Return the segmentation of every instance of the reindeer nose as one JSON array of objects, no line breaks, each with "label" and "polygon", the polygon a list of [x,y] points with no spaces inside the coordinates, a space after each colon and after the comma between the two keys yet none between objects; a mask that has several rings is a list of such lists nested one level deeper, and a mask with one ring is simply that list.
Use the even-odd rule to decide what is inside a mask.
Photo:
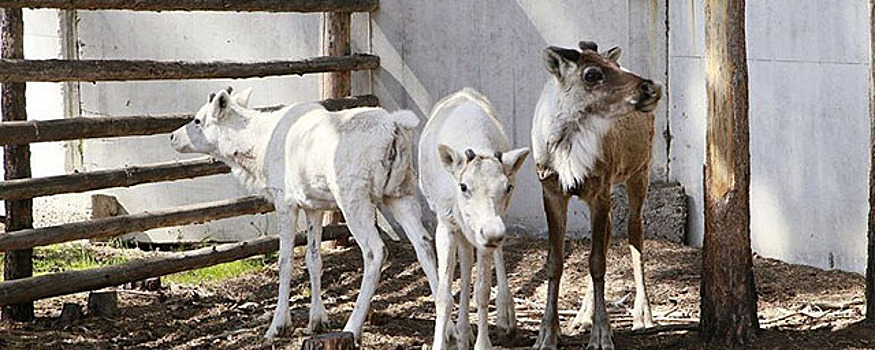
[{"label": "reindeer nose", "polygon": [[648,99],[653,98],[659,96],[660,90],[659,86],[650,80],[646,80],[640,84],[638,88],[641,94],[643,95],[644,99]]}]

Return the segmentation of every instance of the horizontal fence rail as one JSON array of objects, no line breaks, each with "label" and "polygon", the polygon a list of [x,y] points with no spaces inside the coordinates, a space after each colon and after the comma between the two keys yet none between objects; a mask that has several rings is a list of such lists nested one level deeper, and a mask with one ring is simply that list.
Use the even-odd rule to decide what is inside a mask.
[{"label": "horizontal fence rail", "polygon": [[37,178],[29,178],[4,181],[0,182],[0,200],[17,200],[57,194],[82,192],[99,189],[114,187],[127,187],[141,184],[185,179],[229,173],[231,169],[222,162],[212,159],[198,159],[139,166],[134,166],[118,169],[76,173],[65,175]]},{"label": "horizontal fence rail", "polygon": [[[193,114],[177,114],[158,116],[132,116],[110,117],[106,116],[82,117],[37,121],[21,121],[0,123],[0,145],[22,144],[96,138],[150,135],[168,133],[189,122],[193,118]],[[358,107],[374,107],[380,105],[377,97],[373,95],[363,95],[345,98],[327,99],[319,102],[328,109],[334,111]]]},{"label": "horizontal fence rail", "polygon": [[[278,250],[279,241],[277,237],[265,237],[237,243],[225,244],[163,256],[133,260],[127,263],[85,270],[70,271],[2,282],[0,286],[0,305],[11,305],[51,297],[86,291],[115,286],[131,282],[214,265],[272,252]],[[330,226],[324,228],[322,237],[323,241],[335,240],[348,234],[346,226]],[[295,246],[306,245],[307,235],[295,235]]]},{"label": "horizontal fence rail", "polygon": [[117,216],[47,227],[21,230],[0,234],[0,251],[10,251],[65,242],[80,239],[108,238],[132,232],[138,232],[156,228],[203,223],[209,221],[232,217],[270,212],[274,210],[273,205],[261,197],[252,196],[241,198],[189,205],[134,214]]},{"label": "horizontal fence rail", "polygon": [[287,75],[300,75],[313,73],[377,69],[381,63],[378,56],[363,54],[355,54],[348,56],[325,56],[296,61],[281,61],[250,63],[226,62],[197,62],[130,60],[38,60],[4,59],[0,60],[0,82],[55,82],[78,81],[123,81],[146,80],[197,79],[232,79]]},{"label": "horizontal fence rail", "polygon": [[146,11],[254,11],[277,12],[367,12],[376,10],[378,6],[378,0],[1,0],[0,8],[51,8],[73,10],[123,10]]}]

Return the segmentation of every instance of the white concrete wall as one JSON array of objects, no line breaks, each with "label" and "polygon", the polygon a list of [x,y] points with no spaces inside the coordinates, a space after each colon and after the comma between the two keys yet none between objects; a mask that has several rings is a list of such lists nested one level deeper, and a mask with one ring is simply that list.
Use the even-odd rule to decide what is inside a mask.
[{"label": "white concrete wall", "polygon": [[[869,93],[868,4],[862,0],[764,0],[747,3],[747,37],[750,103],[751,155],[751,224],[753,249],[760,254],[791,262],[860,272],[864,272],[868,201]],[[670,151],[670,177],[685,185],[691,197],[689,231],[690,243],[701,245],[704,226],[702,188],[706,104],[704,65],[704,6],[702,0],[670,2],[670,129],[673,138]]]},{"label": "white concrete wall", "polygon": [[[178,13],[142,13],[122,11],[81,11],[79,24],[80,54],[82,59],[139,59],[207,61],[217,60],[251,62],[271,60],[294,60],[320,55],[319,14],[298,14]],[[307,75],[302,77],[275,77],[262,79],[135,82],[82,83],[81,88],[81,108],[84,114],[101,114],[118,116],[186,112],[193,113],[205,102],[208,94],[231,84],[238,89],[253,87],[252,105],[269,105],[319,99],[319,75]],[[116,196],[130,213],[248,195],[229,174],[174,182],[142,185],[131,188],[101,191]],[[84,170],[92,170],[161,162],[201,156],[179,154],[171,148],[166,134],[153,136],[89,140],[84,147]],[[274,229],[271,217],[258,215],[227,219],[202,225],[162,229],[150,231],[148,239],[159,241],[182,239],[188,241],[246,239]]]},{"label": "white concrete wall", "polygon": [[[446,1],[382,0],[379,12],[356,15],[353,32],[355,51],[377,53],[382,59],[382,67],[372,73],[357,73],[353,82],[357,92],[375,92],[388,109],[409,108],[425,117],[433,103],[445,95],[466,86],[480,90],[493,101],[516,147],[528,146],[531,117],[539,91],[548,77],[541,64],[540,51],[548,45],[575,46],[579,39],[595,39],[602,47],[623,46],[625,66],[667,84],[667,98],[658,112],[653,177],[681,181],[690,196],[689,242],[700,246],[703,232],[702,183],[705,126],[704,1],[618,0],[591,2],[568,0],[460,0]],[[865,257],[868,151],[868,29],[865,0],[765,0],[748,3],[747,22],[751,106],[752,200],[752,230],[754,249],[761,254],[801,263],[862,272]],[[289,59],[318,55],[319,42],[318,15],[209,13],[140,13],[106,11],[80,13],[81,58],[120,58],[214,60],[246,60]],[[318,76],[233,81],[144,82],[81,84],[81,109],[87,113],[127,115],[194,111],[211,91],[232,83],[239,88],[256,86],[255,105],[318,99]],[[227,175],[212,178],[111,190],[133,212],[241,195],[245,194]],[[83,171],[185,158],[170,150],[164,136],[89,141],[84,144]],[[509,217],[515,228],[537,233],[545,231],[539,190],[530,161],[520,177]],[[199,227],[159,231],[167,240],[183,232],[189,239],[248,237],[266,229],[268,218],[247,217]],[[49,11],[28,12],[28,57],[56,57],[58,51],[56,15]],[[29,84],[31,118],[52,117],[63,113],[58,84]],[[35,176],[62,173],[62,144],[35,145]],[[584,204],[574,202],[568,229],[577,234],[587,233],[588,214]]]},{"label": "white concrete wall", "polygon": [[[373,15],[371,33],[374,52],[382,58],[382,67],[374,73],[374,90],[387,109],[408,108],[425,117],[434,103],[444,96],[465,87],[473,87],[486,95],[494,105],[515,147],[530,146],[530,129],[532,116],[539,93],[549,77],[542,63],[540,52],[549,45],[576,47],[579,40],[595,40],[605,49],[618,45],[624,49],[623,65],[659,81],[665,81],[665,1],[616,0],[592,2],[569,0],[530,1],[480,0],[435,1],[383,0],[379,11]],[[529,160],[519,174],[513,201],[508,216],[517,229],[532,233],[546,232],[539,184],[534,173],[533,163]],[[661,136],[666,124],[666,109],[662,106],[657,112],[658,117],[653,166],[655,178],[666,177],[666,146]],[[568,230],[576,234],[587,234],[589,224],[588,211],[581,201],[574,201],[570,210]]]}]

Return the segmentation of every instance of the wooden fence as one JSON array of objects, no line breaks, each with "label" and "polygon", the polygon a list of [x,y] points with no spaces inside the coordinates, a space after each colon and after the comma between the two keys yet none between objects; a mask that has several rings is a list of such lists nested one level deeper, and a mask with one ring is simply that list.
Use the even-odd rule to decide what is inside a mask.
[{"label": "wooden fence", "polygon": [[[211,159],[200,159],[38,178],[31,178],[29,143],[158,134],[171,132],[191,120],[192,115],[74,117],[42,121],[26,121],[24,82],[108,81],[239,78],[326,73],[323,80],[323,105],[332,110],[364,106],[376,106],[380,102],[372,95],[350,97],[350,71],[376,69],[380,63],[379,56],[350,53],[350,21],[352,12],[373,11],[378,7],[378,0],[160,0],[140,1],[118,0],[0,0],[2,52],[0,59],[2,122],[0,126],[0,143],[5,149],[5,181],[0,182],[0,198],[6,203],[6,232],[0,234],[0,251],[5,252],[4,280],[0,285],[0,299],[4,318],[25,321],[33,319],[33,300],[118,285],[139,280],[208,266],[275,251],[279,245],[276,237],[268,237],[177,253],[166,257],[140,259],[113,266],[32,277],[32,247],[83,239],[115,237],[130,232],[197,223],[231,217],[273,211],[272,204],[259,197],[237,198],[40,228],[32,228],[32,198],[37,197],[207,176],[231,172],[226,165]],[[22,8],[50,8],[72,10],[205,11],[323,12],[323,56],[299,61],[276,61],[255,63],[154,61],[132,60],[24,60]],[[347,234],[344,226],[325,227],[324,240],[340,238]],[[297,236],[297,244],[303,244],[305,237]]]}]

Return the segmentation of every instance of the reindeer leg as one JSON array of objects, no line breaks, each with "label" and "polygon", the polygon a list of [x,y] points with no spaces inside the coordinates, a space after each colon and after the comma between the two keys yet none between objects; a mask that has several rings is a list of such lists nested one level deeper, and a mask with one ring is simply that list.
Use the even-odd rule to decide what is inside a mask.
[{"label": "reindeer leg", "polygon": [[440,350],[447,349],[452,327],[448,327],[450,323],[450,317],[453,305],[452,282],[456,260],[457,243],[452,231],[451,225],[439,217],[435,237],[438,265],[438,276],[439,280],[437,292],[435,298],[436,311],[435,326],[435,330],[432,350]]},{"label": "reindeer leg", "polygon": [[475,291],[477,306],[478,319],[477,323],[478,327],[478,332],[475,345],[475,350],[491,350],[492,346],[489,337],[488,316],[490,293],[492,283],[491,278],[493,257],[488,253],[478,250],[477,267],[478,276]]},{"label": "reindeer leg", "polygon": [[[277,213],[280,240],[279,263],[279,289],[276,308],[273,319],[264,338],[273,338],[280,334],[283,330],[291,326],[291,317],[289,309],[289,302],[291,290],[291,282],[293,263],[294,235],[294,229],[297,216],[297,208],[289,206],[281,200],[277,200],[275,206]],[[275,198],[282,198],[282,196],[275,196]]]},{"label": "reindeer leg", "polygon": [[358,342],[361,338],[362,328],[370,308],[370,303],[378,285],[381,273],[381,268],[385,260],[386,254],[385,246],[377,230],[375,221],[376,215],[376,207],[372,202],[357,201],[340,206],[347,221],[351,233],[362,252],[364,263],[364,270],[361,288],[355,303],[354,309],[343,330],[353,333]]},{"label": "reindeer leg", "polygon": [[581,331],[592,326],[594,311],[594,306],[593,285],[591,276],[587,276],[586,281],[586,289],[581,307],[568,327],[568,332],[571,333],[577,331]]},{"label": "reindeer leg", "polygon": [[497,327],[501,330],[502,336],[509,339],[514,337],[516,329],[516,325],[515,306],[512,294],[509,287],[506,268],[503,253],[503,248],[499,247],[493,252],[493,256],[496,273],[497,287],[496,303],[497,315]]},{"label": "reindeer leg", "polygon": [[414,196],[408,196],[399,198],[389,198],[384,201],[394,217],[402,227],[410,240],[413,246],[422,269],[426,275],[432,295],[436,299],[438,284],[438,278],[435,253],[431,243],[428,238],[429,236],[422,224],[421,219],[421,208]]},{"label": "reindeer leg", "polygon": [[592,241],[590,259],[590,273],[593,285],[594,311],[593,325],[590,335],[590,340],[587,346],[587,350],[613,350],[612,333],[606,308],[604,291],[606,266],[606,254],[610,238],[611,228],[610,217],[611,203],[609,186],[604,186],[605,190],[588,200],[591,214],[592,230]]},{"label": "reindeer leg", "polygon": [[471,278],[474,259],[473,255],[474,249],[473,245],[459,233],[455,233],[456,240],[458,243],[458,255],[460,270],[460,287],[458,317],[456,327],[456,341],[458,349],[468,349],[473,339],[473,334],[470,323],[469,318],[471,287]]},{"label": "reindeer leg", "polygon": [[558,345],[558,337],[560,333],[558,311],[558,300],[559,288],[564,262],[564,249],[565,231],[567,219],[567,207],[569,196],[562,191],[558,183],[558,177],[554,175],[542,181],[543,200],[548,223],[549,237],[549,247],[546,267],[548,279],[547,301],[544,315],[541,323],[538,337],[532,349],[556,349]]},{"label": "reindeer leg", "polygon": [[[627,182],[627,192],[629,197],[630,211],[628,226],[628,242],[631,254],[636,291],[635,299],[633,309],[633,329],[649,328],[654,326],[653,318],[651,313],[651,309],[645,285],[642,255],[644,242],[643,238],[642,213],[642,209],[647,193],[649,183],[648,172],[645,170],[634,175]],[[649,170],[649,166],[644,168]]]},{"label": "reindeer leg", "polygon": [[310,278],[311,296],[311,305],[309,313],[309,321],[305,332],[308,334],[314,334],[319,332],[328,325],[329,319],[325,309],[321,295],[322,258],[320,249],[322,233],[322,212],[311,210],[305,210],[305,215],[307,223],[308,241],[306,255],[306,260]]}]

